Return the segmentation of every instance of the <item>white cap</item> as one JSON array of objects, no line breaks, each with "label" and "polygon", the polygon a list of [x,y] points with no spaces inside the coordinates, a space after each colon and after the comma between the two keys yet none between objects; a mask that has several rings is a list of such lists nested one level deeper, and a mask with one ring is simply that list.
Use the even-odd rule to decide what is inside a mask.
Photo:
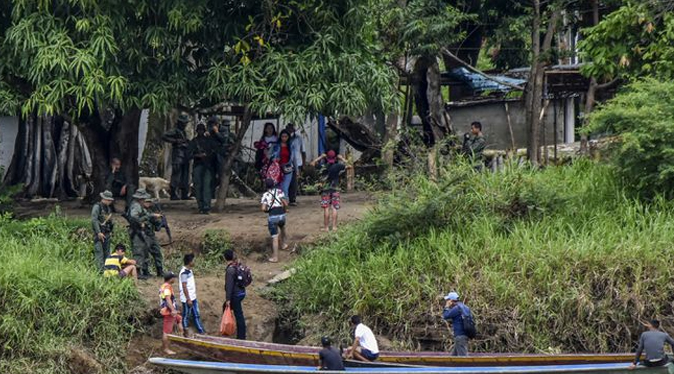
[{"label": "white cap", "polygon": [[459,296],[457,292],[451,291],[453,292],[450,292],[445,296],[444,297],[445,300],[450,300],[455,301],[459,300]]}]

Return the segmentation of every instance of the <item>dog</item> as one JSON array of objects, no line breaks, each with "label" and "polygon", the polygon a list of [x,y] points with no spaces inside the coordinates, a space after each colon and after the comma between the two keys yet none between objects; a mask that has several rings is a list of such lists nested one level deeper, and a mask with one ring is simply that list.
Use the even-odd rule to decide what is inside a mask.
[{"label": "dog", "polygon": [[164,193],[166,197],[171,195],[169,194],[170,186],[170,182],[165,179],[158,177],[139,177],[139,189],[145,189],[149,193],[154,193],[155,198],[159,199],[160,192]]}]

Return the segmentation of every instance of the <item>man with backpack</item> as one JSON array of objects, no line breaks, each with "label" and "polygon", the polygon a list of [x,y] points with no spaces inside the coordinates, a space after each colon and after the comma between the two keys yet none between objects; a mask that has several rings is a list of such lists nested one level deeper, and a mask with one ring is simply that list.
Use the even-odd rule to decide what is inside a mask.
[{"label": "man with backpack", "polygon": [[246,324],[242,306],[242,302],[246,295],[246,288],[252,281],[252,276],[249,268],[243,265],[238,262],[234,251],[229,249],[224,252],[225,259],[228,263],[226,268],[225,281],[226,300],[223,306],[223,311],[227,306],[231,307],[233,313],[236,321],[237,333],[237,339],[242,340],[246,340]]},{"label": "man with backpack", "polygon": [[450,353],[453,356],[468,356],[468,340],[474,338],[476,334],[475,326],[472,314],[470,310],[464,303],[460,301],[458,293],[452,291],[444,297],[445,305],[442,316],[446,320],[451,320],[454,334],[454,345]]}]

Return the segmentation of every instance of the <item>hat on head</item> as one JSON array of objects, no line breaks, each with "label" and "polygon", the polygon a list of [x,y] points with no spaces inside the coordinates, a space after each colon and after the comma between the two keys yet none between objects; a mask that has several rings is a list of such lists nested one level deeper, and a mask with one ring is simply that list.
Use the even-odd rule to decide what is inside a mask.
[{"label": "hat on head", "polygon": [[178,116],[177,121],[181,123],[188,123],[189,121],[189,116],[186,114],[183,113]]},{"label": "hat on head", "polygon": [[149,199],[151,196],[147,193],[145,189],[138,189],[134,194],[132,197],[136,199]]},{"label": "hat on head", "polygon": [[322,346],[330,346],[331,344],[331,340],[328,336],[324,336],[321,338],[321,342]]},{"label": "hat on head", "polygon": [[163,274],[163,276],[165,281],[167,281],[171,279],[176,277],[176,274],[171,271],[168,271]]},{"label": "hat on head", "polygon": [[114,201],[113,194],[109,191],[107,190],[101,193],[100,194],[101,199],[105,200]]},{"label": "hat on head", "polygon": [[198,132],[199,131],[206,131],[206,127],[203,123],[199,123],[196,127],[196,131]]},{"label": "hat on head", "polygon": [[209,125],[215,124],[219,123],[218,118],[216,116],[212,116],[208,118],[207,123]]},{"label": "hat on head", "polygon": [[336,152],[333,150],[329,150],[326,155],[327,157],[327,162],[331,164],[336,162]]},{"label": "hat on head", "polygon": [[449,292],[444,298],[446,300],[458,301],[459,300],[459,296],[457,292],[451,291],[453,292]]}]

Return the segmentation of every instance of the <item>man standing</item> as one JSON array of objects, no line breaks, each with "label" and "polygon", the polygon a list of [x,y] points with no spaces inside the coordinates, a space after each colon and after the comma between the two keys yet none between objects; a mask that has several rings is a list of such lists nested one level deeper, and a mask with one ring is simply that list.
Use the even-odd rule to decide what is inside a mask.
[{"label": "man standing", "polygon": [[445,305],[442,317],[446,320],[451,320],[454,334],[454,345],[450,353],[453,356],[468,356],[468,342],[469,338],[467,328],[464,321],[469,318],[472,322],[472,314],[469,308],[459,300],[459,295],[455,292],[451,292],[444,297]]},{"label": "man standing", "polygon": [[188,141],[185,129],[190,118],[185,114],[181,114],[178,118],[177,123],[175,128],[167,132],[162,136],[162,140],[172,144],[172,153],[171,157],[172,161],[171,190],[171,200],[177,200],[181,199],[185,200],[189,199],[189,159],[187,153],[187,149]]},{"label": "man standing", "polygon": [[190,317],[194,319],[194,324],[199,334],[205,334],[200,318],[200,313],[197,300],[196,285],[193,271],[195,255],[190,253],[184,256],[184,265],[179,274],[179,288],[183,314],[182,320],[183,330],[186,337],[188,334],[188,326]]},{"label": "man standing", "polygon": [[147,276],[149,276],[149,257],[151,257],[154,263],[158,278],[163,276],[163,255],[161,250],[161,246],[158,241],[156,234],[156,232],[160,231],[163,226],[162,222],[163,214],[158,207],[159,199],[155,198],[150,198],[143,201],[143,206],[150,215],[150,225],[145,231],[149,243],[148,252],[148,257],[145,263],[145,267],[142,271]]},{"label": "man standing", "polygon": [[475,164],[480,165],[480,169],[482,164],[483,152],[486,147],[486,141],[484,136],[482,133],[482,127],[481,123],[476,121],[471,124],[471,131],[464,134],[464,139],[462,149],[462,153],[466,156],[474,160]]},{"label": "man standing", "polygon": [[191,140],[188,145],[188,156],[194,160],[193,165],[193,174],[192,179],[194,184],[196,197],[198,205],[198,210],[200,214],[209,214],[211,209],[212,191],[212,183],[217,161],[217,157],[216,153],[219,143],[215,136],[209,136],[203,123],[196,126],[196,137]]},{"label": "man standing", "polygon": [[126,202],[126,208],[131,203],[129,198],[131,193],[130,189],[128,185],[126,176],[121,170],[121,162],[119,158],[112,158],[110,165],[111,169],[106,179],[106,184],[105,186],[106,190],[111,192],[113,197],[124,198]]},{"label": "man standing", "polygon": [[101,200],[93,206],[91,213],[91,218],[92,228],[94,232],[94,257],[96,266],[99,272],[103,273],[104,269],[105,259],[110,253],[110,249],[109,242],[111,234],[113,230],[112,213],[111,205],[114,201],[112,192],[106,190],[100,194]]},{"label": "man standing", "polygon": [[319,353],[319,359],[320,363],[319,370],[324,370],[341,371],[345,370],[341,356],[339,351],[331,346],[331,341],[329,337],[325,336],[321,338],[321,342],[323,349]]},{"label": "man standing", "polygon": [[170,350],[170,343],[168,335],[173,333],[174,326],[178,326],[179,333],[183,334],[183,330],[181,322],[182,318],[177,309],[173,288],[174,280],[176,276],[174,273],[169,271],[164,276],[164,282],[160,288],[160,312],[163,317],[163,323],[162,346],[164,353],[168,355],[175,355],[174,351]]},{"label": "man standing", "polygon": [[[147,209],[151,203],[151,196],[141,189],[133,195],[134,200],[129,209],[128,220],[130,224],[129,229],[129,233],[133,248],[133,256],[140,273],[138,278],[142,280],[147,279],[149,275],[148,264],[148,257],[151,250],[152,240],[147,236],[150,230],[154,231],[154,227],[157,221],[161,219],[161,215],[154,213],[150,213]],[[158,263],[156,258],[154,263],[160,265],[157,269],[158,276],[162,276],[161,259]]]},{"label": "man standing", "polygon": [[323,154],[311,162],[311,166],[315,166],[320,161],[326,159],[326,165],[323,172],[324,176],[324,181],[321,196],[321,206],[324,212],[324,227],[320,230],[329,232],[331,211],[332,211],[332,227],[333,231],[337,229],[338,210],[340,209],[340,191],[339,187],[340,181],[340,174],[346,169],[353,167],[346,164],[346,160],[340,155],[336,155],[335,150],[330,150],[325,154]]},{"label": "man standing", "polygon": [[290,134],[290,139],[291,161],[293,163],[294,167],[291,183],[289,189],[289,203],[292,207],[296,205],[296,199],[299,188],[299,180],[303,166],[306,160],[306,153],[302,137],[296,131],[295,125],[291,123],[286,124],[286,129]]},{"label": "man standing", "polygon": [[379,353],[378,345],[375,337],[370,328],[362,323],[359,315],[353,315],[350,320],[352,325],[355,329],[354,334],[355,338],[352,346],[347,353],[347,359],[354,358],[360,361],[369,361],[369,362],[377,360]]},{"label": "man standing", "polygon": [[644,366],[653,367],[663,366],[669,362],[669,359],[664,351],[664,344],[667,343],[672,347],[672,351],[674,352],[674,340],[666,333],[659,330],[660,326],[660,322],[655,319],[643,324],[648,330],[641,334],[638,347],[635,355],[635,359],[629,369],[634,369],[639,364],[642,352],[645,351],[646,359],[643,363]]},{"label": "man standing", "polygon": [[238,264],[235,253],[229,249],[224,252],[225,259],[228,263],[226,270],[225,284],[226,300],[223,310],[226,306],[230,306],[236,319],[237,333],[237,339],[242,340],[246,340],[246,324],[242,306],[242,302],[246,295],[245,287],[243,287],[238,279],[237,269],[239,264]]}]

